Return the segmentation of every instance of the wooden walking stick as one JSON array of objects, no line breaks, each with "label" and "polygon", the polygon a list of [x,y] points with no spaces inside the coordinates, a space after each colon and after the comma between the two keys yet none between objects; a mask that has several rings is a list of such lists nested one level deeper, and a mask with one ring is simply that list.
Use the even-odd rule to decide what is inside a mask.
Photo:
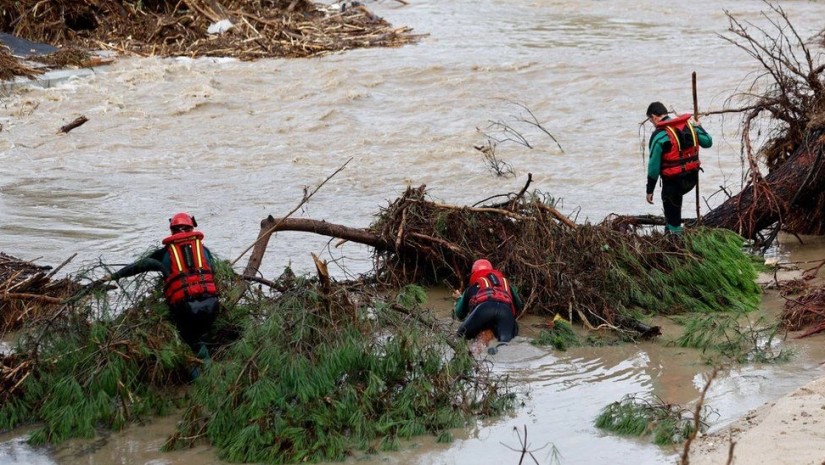
[{"label": "wooden walking stick", "polygon": [[[697,86],[697,78],[695,70],[692,74],[692,85],[693,107],[693,113],[694,119],[698,121],[699,112],[698,111]],[[700,211],[700,204],[699,181],[699,171],[697,171],[697,181],[695,189],[696,195],[696,219],[697,225],[701,222]],[[698,146],[697,149],[698,152]]]}]

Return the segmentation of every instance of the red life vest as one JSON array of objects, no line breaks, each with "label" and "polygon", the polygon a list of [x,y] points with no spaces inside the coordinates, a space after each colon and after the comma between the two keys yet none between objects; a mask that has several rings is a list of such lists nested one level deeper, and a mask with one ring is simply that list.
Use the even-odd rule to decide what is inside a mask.
[{"label": "red life vest", "polygon": [[207,260],[202,242],[203,233],[196,231],[176,233],[162,240],[170,259],[170,274],[165,278],[164,293],[168,304],[172,305],[202,297],[217,296],[218,292],[214,280],[214,276]]},{"label": "red life vest", "polygon": [[670,141],[670,151],[662,153],[660,174],[664,177],[672,177],[684,173],[698,171],[700,167],[699,154],[699,144],[695,129],[689,121],[692,115],[686,114],[675,118],[661,121],[656,124],[657,131],[665,130]]},{"label": "red life vest", "polygon": [[471,275],[470,282],[470,286],[475,285],[479,285],[479,290],[470,300],[469,305],[473,309],[483,302],[492,301],[503,303],[509,305],[515,317],[516,311],[513,300],[509,282],[498,270],[483,270],[478,273]]}]

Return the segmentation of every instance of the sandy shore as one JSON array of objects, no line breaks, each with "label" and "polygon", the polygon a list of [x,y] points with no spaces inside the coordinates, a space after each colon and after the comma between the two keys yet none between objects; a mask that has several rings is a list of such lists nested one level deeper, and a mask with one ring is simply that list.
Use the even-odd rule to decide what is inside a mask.
[{"label": "sandy shore", "polygon": [[825,377],[811,382],[776,401],[765,405],[749,413],[726,429],[697,439],[691,446],[690,465],[723,465],[727,463],[731,440],[735,443],[732,463],[739,465],[825,465]]}]

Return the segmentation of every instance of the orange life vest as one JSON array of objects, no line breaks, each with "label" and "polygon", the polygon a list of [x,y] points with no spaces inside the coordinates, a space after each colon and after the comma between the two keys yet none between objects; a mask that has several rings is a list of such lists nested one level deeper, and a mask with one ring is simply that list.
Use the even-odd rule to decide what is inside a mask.
[{"label": "orange life vest", "polygon": [[170,260],[170,273],[165,279],[163,292],[169,305],[204,297],[217,296],[218,292],[215,284],[213,272],[210,267],[202,243],[203,233],[196,231],[191,231],[174,234],[165,238],[162,242],[165,246]]},{"label": "orange life vest", "polygon": [[686,114],[675,118],[661,121],[656,124],[657,131],[665,131],[670,141],[670,150],[662,153],[660,174],[664,177],[672,177],[684,173],[699,171],[700,166],[698,138],[694,127],[689,121],[692,115]]},{"label": "orange life vest", "polygon": [[471,276],[470,281],[470,286],[475,285],[479,285],[479,290],[470,300],[469,305],[473,309],[480,304],[487,301],[493,301],[503,303],[509,305],[515,317],[516,313],[509,282],[498,270],[484,270]]}]

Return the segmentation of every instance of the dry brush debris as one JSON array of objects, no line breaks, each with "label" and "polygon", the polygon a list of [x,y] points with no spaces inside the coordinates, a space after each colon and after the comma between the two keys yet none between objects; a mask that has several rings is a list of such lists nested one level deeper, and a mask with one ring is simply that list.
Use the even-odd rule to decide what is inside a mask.
[{"label": "dry brush debris", "polygon": [[29,40],[48,43],[66,48],[93,50],[101,49],[147,56],[222,56],[250,60],[267,57],[307,57],[356,48],[401,46],[419,39],[408,27],[394,27],[358,1],[336,7],[304,0],[193,0],[167,1],[161,0],[132,2],[123,0],[57,0],[46,2],[35,0],[0,0],[0,30]]}]

